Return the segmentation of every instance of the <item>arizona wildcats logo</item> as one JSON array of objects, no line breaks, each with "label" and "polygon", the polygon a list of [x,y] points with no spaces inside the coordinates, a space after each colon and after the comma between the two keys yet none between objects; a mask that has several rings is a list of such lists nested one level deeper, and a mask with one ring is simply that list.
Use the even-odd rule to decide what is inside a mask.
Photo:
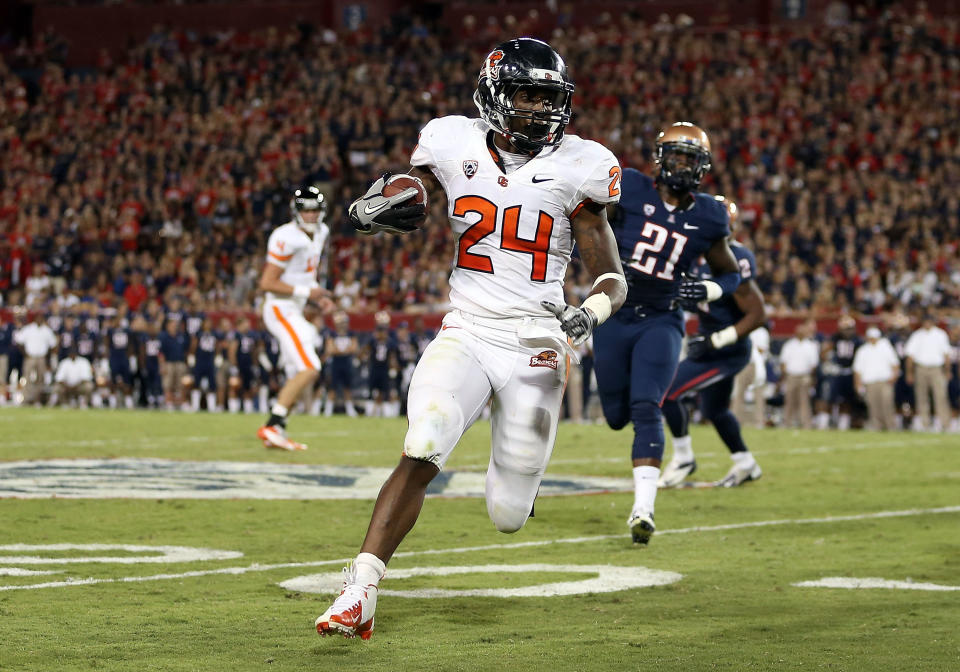
[{"label": "arizona wildcats logo", "polygon": [[475,160],[465,160],[462,165],[465,176],[469,179],[473,177],[477,173],[478,167],[478,162]]},{"label": "arizona wildcats logo", "polygon": [[655,211],[655,206],[651,204],[644,204],[644,214],[649,217],[653,215]]},{"label": "arizona wildcats logo", "polygon": [[551,350],[545,350],[531,357],[529,367],[544,367],[553,369],[557,369],[558,365],[558,356],[556,352]]}]

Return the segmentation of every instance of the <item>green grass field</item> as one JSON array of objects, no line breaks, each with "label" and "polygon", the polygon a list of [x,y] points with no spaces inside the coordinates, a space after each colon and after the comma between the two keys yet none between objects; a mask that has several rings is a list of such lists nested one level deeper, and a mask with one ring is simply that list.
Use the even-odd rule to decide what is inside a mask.
[{"label": "green grass field", "polygon": [[[157,490],[155,497],[131,499],[7,498],[0,502],[0,671],[111,670],[529,670],[792,670],[947,671],[960,669],[960,590],[802,587],[793,584],[831,577],[868,578],[960,588],[960,439],[956,435],[746,431],[746,438],[764,469],[763,479],[735,490],[697,489],[661,491],[657,507],[658,531],[648,548],[632,548],[625,524],[632,493],[540,497],[528,525],[513,536],[496,533],[481,498],[429,498],[416,526],[389,567],[384,590],[516,588],[597,578],[599,570],[569,565],[659,570],[683,575],[668,585],[558,596],[417,598],[381,595],[375,633],[370,641],[318,638],[312,624],[331,596],[283,588],[279,583],[306,575],[335,572],[359,549],[373,500],[174,499]],[[300,455],[265,451],[252,436],[259,418],[134,412],[2,409],[0,462],[62,458],[166,458],[175,460],[338,465],[391,468],[399,457],[405,421],[294,418],[291,433],[312,446]],[[549,475],[629,478],[629,434],[601,427],[562,425]],[[127,549],[10,547],[16,544],[42,546],[60,544],[200,547],[235,553],[222,559],[133,562],[158,551]],[[483,472],[487,461],[489,427],[481,422],[462,440],[447,470]],[[709,427],[693,428],[701,479],[720,478],[729,467],[727,453]],[[423,575],[433,567],[544,565],[535,571]]]}]

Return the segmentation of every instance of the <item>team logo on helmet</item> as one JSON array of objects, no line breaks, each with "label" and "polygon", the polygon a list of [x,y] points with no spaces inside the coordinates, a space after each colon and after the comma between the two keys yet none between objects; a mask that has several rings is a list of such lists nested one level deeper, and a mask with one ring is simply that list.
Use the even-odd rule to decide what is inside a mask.
[{"label": "team logo on helmet", "polygon": [[500,68],[499,62],[504,56],[504,52],[498,49],[490,53],[487,59],[487,63],[486,68],[488,77],[493,80],[498,80]]},{"label": "team logo on helmet", "polygon": [[558,355],[555,351],[549,350],[545,350],[533,356],[532,355],[529,366],[532,367],[544,367],[554,369],[558,369]]},{"label": "team logo on helmet", "polygon": [[477,172],[478,168],[478,162],[475,160],[465,160],[462,165],[463,171],[465,175],[468,179],[472,178]]}]

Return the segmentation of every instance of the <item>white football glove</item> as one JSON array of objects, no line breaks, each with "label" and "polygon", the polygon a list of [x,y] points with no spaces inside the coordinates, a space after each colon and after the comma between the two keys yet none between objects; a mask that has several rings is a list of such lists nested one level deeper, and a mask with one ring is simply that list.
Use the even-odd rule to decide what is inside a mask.
[{"label": "white football glove", "polygon": [[[392,177],[392,173],[385,173],[370,186],[364,196],[353,202],[348,211],[349,219],[358,232],[369,235],[382,231],[404,234],[416,230],[425,218],[425,206],[421,204],[401,205],[418,194],[413,186],[387,198],[381,194],[388,178]],[[410,177],[420,182],[418,178],[411,176]]]},{"label": "white football glove", "polygon": [[579,308],[568,305],[559,305],[549,301],[540,301],[542,307],[555,315],[560,322],[561,329],[572,339],[573,345],[580,345],[588,339],[598,322],[597,316],[588,308]]}]

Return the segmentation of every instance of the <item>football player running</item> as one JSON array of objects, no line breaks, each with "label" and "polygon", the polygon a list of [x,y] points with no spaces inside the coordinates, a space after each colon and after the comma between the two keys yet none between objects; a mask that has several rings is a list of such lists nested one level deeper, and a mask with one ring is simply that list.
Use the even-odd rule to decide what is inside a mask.
[{"label": "football player running", "polygon": [[[741,281],[734,293],[725,295],[713,303],[700,303],[694,307],[699,318],[698,333],[687,340],[687,356],[680,364],[662,407],[664,416],[673,438],[673,456],[661,475],[659,487],[676,487],[697,469],[689,430],[689,415],[682,399],[699,392],[701,410],[704,418],[710,421],[729,450],[734,464],[726,475],[716,484],[725,487],[734,487],[759,478],[763,472],[744,442],[739,422],[730,409],[735,376],[750,363],[753,351],[749,334],[765,322],[763,297],[756,283],[756,263],[753,252],[731,238],[729,245],[739,265]],[[727,208],[732,232],[736,223],[737,207],[733,201],[718,195],[717,200]],[[694,277],[710,279],[710,270],[704,263],[694,270]]]},{"label": "football player running", "polygon": [[257,435],[266,447],[290,450],[305,450],[307,445],[290,440],[286,434],[287,415],[304,389],[314,384],[320,372],[320,362],[314,346],[317,338],[316,328],[302,315],[307,301],[317,304],[325,314],[335,308],[329,292],[318,285],[317,271],[330,228],[324,223],[327,206],[322,194],[315,186],[305,186],[294,191],[289,205],[293,220],[273,230],[268,240],[266,261],[259,283],[259,288],[267,293],[262,312],[264,325],[278,342],[286,370],[294,372],[279,391],[266,424],[259,428]]},{"label": "football player running", "polygon": [[[606,218],[605,205],[617,202],[621,190],[618,160],[602,145],[563,133],[570,117],[573,86],[562,58],[546,43],[525,37],[501,43],[484,60],[474,98],[481,118],[450,116],[433,119],[424,127],[411,157],[412,173],[446,197],[449,222],[458,244],[450,282],[451,310],[414,371],[408,394],[408,427],[401,460],[380,491],[360,554],[346,570],[343,592],[316,622],[319,634],[372,635],[379,582],[394,551],[417,520],[428,484],[438,475],[459,440],[491,399],[491,453],[486,480],[486,509],[497,530],[508,533],[519,531],[529,516],[555,440],[570,349],[568,337],[578,345],[621,304],[627,292],[614,237]],[[349,209],[354,226],[363,233],[412,231],[423,221],[424,204],[407,204],[417,191],[413,187],[391,197],[382,197],[383,177]],[[579,308],[564,304],[562,283],[574,243],[594,282],[592,292]]]},{"label": "football player running", "polygon": [[[614,227],[629,286],[625,305],[594,333],[595,371],[603,412],[610,427],[620,429],[632,421],[634,432],[632,455],[635,497],[628,523],[634,543],[646,545],[655,530],[654,507],[664,446],[661,406],[677,369],[684,331],[683,313],[678,301],[712,302],[736,290],[740,279],[738,264],[728,245],[729,226],[727,210],[711,196],[697,191],[701,180],[711,166],[711,150],[707,133],[689,122],[678,122],[664,129],[657,137],[655,161],[659,169],[655,180],[632,168],[623,172],[623,190]],[[684,276],[703,254],[714,276],[707,281]]]}]

